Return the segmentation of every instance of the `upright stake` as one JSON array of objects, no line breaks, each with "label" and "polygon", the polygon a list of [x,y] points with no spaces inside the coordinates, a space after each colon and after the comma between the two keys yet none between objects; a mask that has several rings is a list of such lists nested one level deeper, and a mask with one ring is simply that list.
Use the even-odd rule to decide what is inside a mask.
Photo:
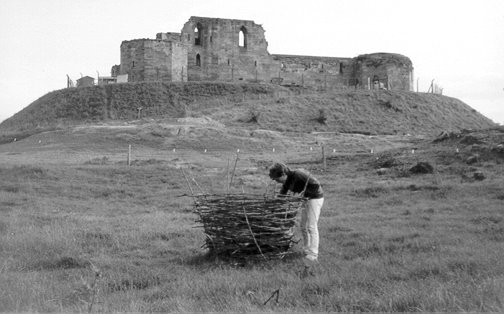
[{"label": "upright stake", "polygon": [[227,161],[226,176],[226,183],[227,193],[229,193],[229,168],[230,164],[229,157]]},{"label": "upright stake", "polygon": [[196,199],[196,198],[194,194],[194,192],[188,179],[185,173],[183,168],[180,168],[184,177],[185,180],[191,193],[191,195],[194,199],[195,201]]},{"label": "upright stake", "polygon": [[128,148],[128,152],[127,161],[128,166],[132,165],[131,164],[131,143]]},{"label": "upright stake", "polygon": [[229,181],[228,192],[230,188],[232,184],[232,183],[236,168],[237,163],[239,158],[239,154],[237,152],[235,162],[233,170],[231,174],[230,183]]},{"label": "upright stake", "polygon": [[252,230],[247,216],[246,211],[244,207],[242,207],[243,211],[247,224],[249,230],[253,239],[254,243],[255,243],[257,248],[258,248],[259,252],[264,259],[267,260],[267,259],[264,255],[258,243]]},{"label": "upright stake", "polygon": [[325,151],[325,147],[326,146],[322,145],[322,156],[323,168],[325,172],[326,170],[326,160]]}]

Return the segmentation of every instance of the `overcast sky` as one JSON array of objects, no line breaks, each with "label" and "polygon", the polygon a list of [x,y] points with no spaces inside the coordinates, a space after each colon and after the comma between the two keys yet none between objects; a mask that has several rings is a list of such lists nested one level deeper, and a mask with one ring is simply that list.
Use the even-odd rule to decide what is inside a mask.
[{"label": "overcast sky", "polygon": [[192,16],[253,20],[264,27],[269,53],[337,57],[355,57],[361,54],[379,52],[400,53],[410,58],[414,65],[415,87],[418,79],[419,90],[426,92],[432,79],[444,89],[444,94],[461,100],[495,122],[504,124],[504,0],[313,0],[309,1],[293,0],[148,0],[136,1],[114,0],[0,0],[0,122],[11,116],[50,91],[66,88],[66,74],[74,80],[87,75],[97,78],[97,72],[104,76],[110,75],[111,66],[120,63],[120,45],[122,41],[143,38],[154,38],[158,32],[180,32],[183,24]]}]

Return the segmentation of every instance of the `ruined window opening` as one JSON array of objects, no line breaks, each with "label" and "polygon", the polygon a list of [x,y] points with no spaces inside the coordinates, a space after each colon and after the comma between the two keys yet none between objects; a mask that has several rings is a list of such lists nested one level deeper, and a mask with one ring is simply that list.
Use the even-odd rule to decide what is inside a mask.
[{"label": "ruined window opening", "polygon": [[242,26],[239,33],[239,47],[246,48],[247,46],[247,33],[246,28]]},{"label": "ruined window opening", "polygon": [[230,61],[231,60],[227,59],[227,64],[230,65]]},{"label": "ruined window opening", "polygon": [[339,73],[342,74],[343,72],[343,63],[340,63],[339,66]]},{"label": "ruined window opening", "polygon": [[135,61],[132,61],[132,66],[134,69],[135,65]]},{"label": "ruined window opening", "polygon": [[195,28],[194,31],[194,44],[197,45],[201,45],[201,31],[202,27],[201,24],[198,23]]},{"label": "ruined window opening", "polygon": [[201,59],[200,54],[197,54],[196,57],[196,66],[201,66]]}]

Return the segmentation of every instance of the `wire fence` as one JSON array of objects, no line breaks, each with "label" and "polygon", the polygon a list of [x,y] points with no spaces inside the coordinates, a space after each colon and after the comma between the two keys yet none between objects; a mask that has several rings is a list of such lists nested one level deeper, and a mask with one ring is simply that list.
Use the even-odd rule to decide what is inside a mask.
[{"label": "wire fence", "polygon": [[77,162],[84,163],[99,163],[103,160],[109,162],[122,163],[134,166],[139,165],[154,164],[158,162],[169,162],[176,166],[183,166],[189,164],[198,164],[202,162],[219,167],[223,167],[234,159],[239,158],[243,167],[245,161],[252,163],[256,163],[262,161],[282,161],[291,164],[301,164],[305,163],[318,164],[325,167],[326,160],[343,157],[348,158],[360,156],[370,156],[379,151],[373,148],[366,148],[348,149],[344,150],[322,146],[315,146],[304,149],[294,150],[276,149],[266,150],[239,148],[231,150],[227,149],[178,149],[154,150],[136,146],[132,146],[121,150],[107,153],[106,154],[91,150],[82,154]]}]

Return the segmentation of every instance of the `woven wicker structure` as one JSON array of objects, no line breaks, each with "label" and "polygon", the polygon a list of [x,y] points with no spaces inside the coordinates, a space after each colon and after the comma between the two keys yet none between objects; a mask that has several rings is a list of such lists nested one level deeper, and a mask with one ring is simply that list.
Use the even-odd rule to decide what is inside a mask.
[{"label": "woven wicker structure", "polygon": [[205,195],[195,196],[195,211],[199,216],[198,222],[202,224],[206,236],[206,240],[203,246],[209,249],[211,253],[223,258],[240,259],[263,259],[282,258],[288,253],[293,243],[293,228],[296,223],[296,216],[303,205],[304,199],[300,197],[289,196],[274,198],[268,198],[263,195],[241,194],[227,194],[225,195]]}]

